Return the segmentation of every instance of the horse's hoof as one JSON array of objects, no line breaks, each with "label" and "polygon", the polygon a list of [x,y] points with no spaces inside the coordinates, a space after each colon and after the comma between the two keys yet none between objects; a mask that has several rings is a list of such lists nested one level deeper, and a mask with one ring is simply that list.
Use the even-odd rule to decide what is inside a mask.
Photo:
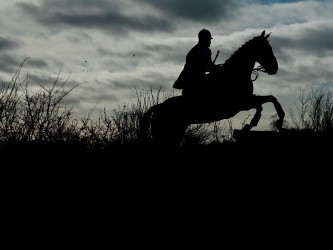
[{"label": "horse's hoof", "polygon": [[282,128],[283,124],[283,120],[277,120],[275,124],[277,130],[280,131]]},{"label": "horse's hoof", "polygon": [[250,131],[251,127],[249,124],[245,124],[242,130],[243,131]]},{"label": "horse's hoof", "polygon": [[279,131],[279,132],[283,133],[284,132],[290,131],[288,129],[284,128],[280,128]]}]

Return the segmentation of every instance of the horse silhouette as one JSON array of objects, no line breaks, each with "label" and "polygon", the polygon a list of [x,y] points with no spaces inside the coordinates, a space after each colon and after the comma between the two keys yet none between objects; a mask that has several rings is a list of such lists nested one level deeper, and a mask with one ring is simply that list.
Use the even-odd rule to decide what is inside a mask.
[{"label": "horse silhouette", "polygon": [[[264,72],[270,75],[276,74],[278,70],[278,64],[268,39],[270,33],[266,35],[265,30],[258,36],[254,37],[242,45],[232,56],[219,66],[215,72],[207,74],[200,90],[200,95],[193,98],[189,98],[185,96],[176,96],[168,98],[164,102],[151,106],[143,116],[140,121],[140,135],[142,139],[148,139],[150,134],[154,142],[166,145],[175,145],[180,142],[187,128],[192,124],[199,124],[208,123],[231,118],[241,111],[247,111],[251,109],[257,109],[251,121],[242,128],[243,131],[248,131],[258,124],[261,117],[262,107],[263,104],[269,102],[273,103],[279,118],[275,123],[277,130],[282,130],[283,121],[285,114],[280,104],[273,95],[261,96],[253,94],[253,79],[250,79],[254,72],[258,75],[258,71]],[[254,69],[256,63],[261,65]]]}]

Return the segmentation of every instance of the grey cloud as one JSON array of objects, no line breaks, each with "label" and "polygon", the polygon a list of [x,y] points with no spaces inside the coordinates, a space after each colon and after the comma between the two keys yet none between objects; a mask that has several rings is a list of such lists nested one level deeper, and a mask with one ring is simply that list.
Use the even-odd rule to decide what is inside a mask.
[{"label": "grey cloud", "polygon": [[15,5],[17,6],[21,9],[26,13],[30,14],[31,15],[38,15],[39,13],[39,8],[35,5],[30,3],[26,3],[20,2]]},{"label": "grey cloud", "polygon": [[92,43],[93,42],[93,38],[88,34],[84,32],[80,32],[78,33],[66,35],[65,36],[67,40],[74,44],[85,43],[88,41]]},{"label": "grey cloud", "polygon": [[15,4],[25,12],[36,15],[39,14],[40,10],[52,10],[53,12],[66,11],[73,13],[83,13],[96,12],[96,10],[104,11],[108,9],[119,10],[119,6],[117,5],[115,1],[101,0],[96,0],[92,1],[88,0],[70,0],[72,1],[64,0],[56,0],[58,1],[50,0],[42,0],[39,6],[35,4],[22,2]]},{"label": "grey cloud", "polygon": [[9,73],[13,73],[17,70],[21,63],[22,62],[17,61],[16,59],[12,57],[7,54],[0,54],[0,71],[3,71]]},{"label": "grey cloud", "polygon": [[39,85],[46,86],[51,85],[54,80],[50,76],[40,75],[42,74],[36,75],[38,74],[29,73],[29,86],[41,86]]},{"label": "grey cloud", "polygon": [[112,101],[110,102],[118,101],[118,97],[109,91],[107,91],[104,88],[102,92],[100,89],[92,88],[86,88],[83,93],[86,92],[86,94],[81,96],[80,99],[81,101],[85,101],[90,102],[93,100],[97,101],[95,102],[108,101]]},{"label": "grey cloud", "polygon": [[229,0],[195,0],[197,1],[189,0],[181,0],[183,1],[175,0],[158,0],[160,1],[152,0],[142,0],[142,1],[150,4],[161,11],[163,13],[170,18],[176,17],[176,18],[192,20],[193,21],[200,21],[215,22],[219,19],[227,18],[232,16],[236,10],[236,6],[235,1]]},{"label": "grey cloud", "polygon": [[99,48],[98,47],[97,52],[100,56],[108,59],[104,60],[103,61],[103,69],[107,70],[107,71],[112,73],[115,72],[123,72],[128,71],[131,67],[132,66],[136,66],[143,60],[151,57],[152,55],[148,52],[141,50],[134,50],[122,51],[124,52],[110,50],[110,49]]},{"label": "grey cloud", "polygon": [[45,9],[46,7],[53,8],[64,9],[77,10],[79,9],[80,11],[89,10],[89,11],[94,10],[104,10],[112,8],[113,9],[117,9],[121,8],[121,4],[120,6],[121,1],[109,0],[93,0],[95,1],[87,0],[70,0],[72,1],[64,0],[44,0],[42,1],[42,5]]},{"label": "grey cloud", "polygon": [[281,81],[290,84],[291,82],[300,84],[321,82],[322,81],[333,80],[333,73],[330,69],[331,61],[332,63],[333,45],[328,41],[332,41],[332,28],[320,28],[316,29],[310,28],[306,28],[297,34],[288,37],[275,34],[271,39],[272,46],[279,63],[279,70],[278,74]]},{"label": "grey cloud", "polygon": [[114,94],[114,92],[112,88],[110,88],[110,82],[108,81],[103,81],[95,80],[94,84],[89,84],[81,85],[80,88],[80,93],[79,93],[81,101],[86,101],[91,102],[92,100],[99,101],[105,101],[116,102],[118,101],[118,97]]},{"label": "grey cloud", "polygon": [[110,60],[106,61],[107,69],[110,72],[117,72],[124,71],[128,70],[128,67],[124,67],[124,62],[131,66],[139,65],[143,61],[151,61],[156,60],[161,63],[183,64],[185,61],[187,52],[196,44],[188,42],[184,44],[183,42],[174,46],[160,43],[144,44],[139,48],[132,50],[120,52],[112,49],[97,48],[97,51],[100,56],[109,58]]},{"label": "grey cloud", "polygon": [[129,15],[122,12],[120,8],[113,4],[115,2],[101,1],[70,1],[72,2],[64,1],[44,1],[41,6],[25,3],[18,4],[19,7],[25,12],[35,17],[38,22],[46,26],[51,26],[64,25],[72,27],[86,28],[90,29],[95,28],[101,29],[108,32],[114,32],[118,34],[125,34],[129,31],[148,32],[160,31],[169,32],[175,30],[174,24],[168,20],[147,14],[143,16],[139,15]]},{"label": "grey cloud", "polygon": [[329,50],[333,50],[333,42],[332,44],[333,38],[333,27],[330,27],[326,29],[319,29],[321,30],[315,29],[307,29],[299,39],[298,43],[306,50],[310,50],[314,52],[324,53]]},{"label": "grey cloud", "polygon": [[[29,88],[33,87],[37,87],[41,91],[45,91],[40,87],[42,86],[46,88],[47,89],[54,84],[54,78],[48,75],[44,74],[40,74],[29,73],[28,77],[29,81],[28,82]],[[75,89],[67,95],[65,97],[63,100],[63,103],[70,106],[74,105],[78,107],[82,104],[82,99],[83,101],[84,97],[78,97],[77,94],[76,89]],[[65,84],[64,89],[65,91],[70,89],[73,87],[78,85],[79,84],[75,81],[70,80]],[[62,85],[64,81],[61,81],[62,84],[57,84],[58,87]],[[74,91],[75,95],[71,95]],[[82,86],[78,86],[79,89]]]},{"label": "grey cloud", "polygon": [[[49,87],[53,85],[54,85],[55,79],[55,77],[47,74],[45,73],[30,73],[28,74],[29,82],[29,86],[38,86]],[[64,90],[68,90],[76,86],[79,87],[80,87],[78,82],[75,80],[70,79],[68,76],[66,77],[59,76],[59,78],[56,86],[58,86],[56,88],[63,86]]]},{"label": "grey cloud", "polygon": [[119,63],[115,61],[107,61],[105,67],[106,68],[108,72],[112,73],[117,72],[122,72],[126,71],[126,70],[123,64],[121,63]]},{"label": "grey cloud", "polygon": [[5,39],[7,38],[0,37],[0,51],[5,50],[14,49],[19,47],[19,44],[17,42],[10,39]]},{"label": "grey cloud", "polygon": [[319,60],[315,60],[310,63],[302,63],[301,61],[297,64],[291,64],[288,62],[279,62],[280,67],[279,68],[279,78],[285,80],[283,81],[287,82],[309,83],[309,82],[313,83],[317,81],[321,81],[324,79],[329,80],[333,80],[333,72],[327,70],[327,65],[323,62]]},{"label": "grey cloud", "polygon": [[173,47],[163,44],[153,44],[151,45],[146,45],[145,44],[144,49],[146,49],[150,51],[164,52],[169,51],[173,49]]},{"label": "grey cloud", "polygon": [[113,85],[117,88],[117,90],[133,90],[136,88],[140,90],[140,89],[147,88],[153,90],[154,92],[157,91],[161,90],[161,84],[162,86],[161,80],[156,81],[152,80],[143,79],[137,78],[132,78],[134,79],[129,79],[125,82],[126,81],[113,81]]},{"label": "grey cloud", "polygon": [[[274,39],[272,39],[272,46],[274,46],[274,49],[280,53],[285,53],[285,51],[303,51],[307,54],[315,55],[319,57],[325,56],[325,55],[333,53],[333,27],[326,27],[328,28],[315,29],[309,28],[305,29],[300,35],[296,36],[290,35],[290,37],[282,37],[275,33]],[[290,56],[286,55],[284,57],[288,58]]]},{"label": "grey cloud", "polygon": [[[119,90],[134,90],[136,87],[137,89],[148,88],[157,91],[161,90],[163,92],[171,86],[175,79],[169,76],[168,77],[162,74],[156,73],[151,73],[153,72],[145,74],[143,78],[135,77],[130,77],[124,81],[120,80],[116,80],[110,79],[110,82],[112,82],[113,86]],[[161,86],[165,86],[165,88],[161,89]]]},{"label": "grey cloud", "polygon": [[39,18],[39,21],[45,25],[50,25],[63,24],[71,26],[87,28],[98,28],[120,34],[125,34],[128,29],[136,31],[141,31],[146,32],[158,30],[161,31],[171,31],[174,29],[172,25],[164,20],[158,18],[146,16],[147,17],[127,17],[118,13],[114,12],[110,12],[100,15],[75,15],[59,13],[52,13],[52,15]]},{"label": "grey cloud", "polygon": [[46,63],[47,62],[41,59],[32,59],[34,58],[30,59],[27,61],[27,65],[32,66],[38,68],[44,68],[48,66],[48,64]]},{"label": "grey cloud", "polygon": [[117,88],[118,89],[122,89],[126,90],[133,89],[134,84],[133,82],[139,83],[139,84],[143,81],[139,79],[134,80],[130,79],[130,80],[126,82],[117,80],[112,80],[112,82],[113,86]]},{"label": "grey cloud", "polygon": [[[233,16],[237,9],[235,1],[231,0],[194,0],[158,0],[141,0],[140,2],[132,0],[122,1],[115,1],[99,0],[95,1],[79,0],[68,1],[62,0],[57,1],[49,0],[44,0],[39,6],[29,3],[20,3],[16,5],[24,12],[33,16],[41,24],[47,26],[54,26],[65,25],[69,27],[85,28],[89,29],[96,28],[109,32],[125,35],[130,31],[143,32],[171,32],[175,31],[179,20],[184,20],[198,22],[206,22],[210,23]],[[144,14],[132,10],[130,15],[128,10],[135,9],[145,9],[147,6],[152,7],[157,11],[150,12],[148,11]],[[135,6],[132,8],[128,7]]]},{"label": "grey cloud", "polygon": [[101,48],[97,48],[97,51],[99,55],[103,56],[107,56],[114,55],[114,53],[112,53],[112,51],[105,49]]},{"label": "grey cloud", "polygon": [[145,45],[143,48],[148,51],[157,58],[162,62],[169,61],[178,64],[183,64],[185,61],[186,56],[187,52],[195,45],[189,44],[186,46],[182,44],[181,46],[175,46],[173,47],[169,45],[159,44],[153,44],[151,45]]},{"label": "grey cloud", "polygon": [[81,98],[74,97],[69,95],[68,95],[61,101],[66,105],[79,107],[77,106],[80,106],[82,102]]}]

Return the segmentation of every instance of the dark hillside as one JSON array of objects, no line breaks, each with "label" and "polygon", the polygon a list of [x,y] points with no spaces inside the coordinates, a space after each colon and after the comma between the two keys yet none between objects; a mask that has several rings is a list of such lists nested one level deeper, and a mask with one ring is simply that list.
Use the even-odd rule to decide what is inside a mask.
[{"label": "dark hillside", "polygon": [[98,150],[89,150],[80,145],[70,144],[46,145],[24,145],[2,149],[2,159],[7,159],[1,165],[4,193],[5,208],[9,210],[7,214],[13,214],[21,220],[36,218],[65,223],[71,222],[78,226],[89,223],[119,228],[130,225],[140,231],[141,225],[174,225],[180,223],[191,225],[198,223],[204,219],[214,224],[219,218],[237,224],[258,225],[283,228],[283,232],[293,235],[293,228],[285,227],[291,223],[303,230],[315,221],[325,221],[328,212],[332,186],[332,151],[329,146],[322,144],[333,138],[319,136],[299,137],[295,134],[283,137],[275,135],[259,136],[254,132],[249,137],[233,144],[196,145],[168,148],[149,145],[120,145]]},{"label": "dark hillside", "polygon": [[167,165],[171,168],[184,168],[204,166],[208,167],[225,168],[225,163],[234,165],[241,164],[248,166],[278,164],[290,164],[295,161],[299,164],[310,164],[310,162],[329,162],[331,151],[332,133],[328,132],[299,131],[295,130],[285,130],[280,132],[266,131],[252,131],[243,133],[239,130],[235,130],[234,133],[235,142],[190,145],[185,144],[181,146],[167,147],[159,145],[134,143],[132,144],[112,144],[96,149],[89,149],[84,143],[76,142],[42,143],[26,143],[10,144],[2,147],[1,151],[7,166],[12,165],[16,165],[22,167],[42,166],[46,168],[51,165],[55,167],[91,167],[98,168],[119,169],[128,167],[133,168],[142,168],[146,166],[153,167],[157,169]]}]

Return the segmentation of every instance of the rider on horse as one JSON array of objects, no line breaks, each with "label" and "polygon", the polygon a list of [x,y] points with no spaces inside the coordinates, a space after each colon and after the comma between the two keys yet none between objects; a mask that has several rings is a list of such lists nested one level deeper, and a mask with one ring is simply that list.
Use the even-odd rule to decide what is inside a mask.
[{"label": "rider on horse", "polygon": [[174,83],[173,88],[179,89],[183,89],[182,93],[184,97],[194,96],[198,93],[200,97],[200,89],[201,85],[204,81],[205,76],[207,72],[213,72],[216,68],[217,65],[215,65],[211,58],[211,53],[210,46],[212,37],[210,32],[206,29],[202,29],[198,34],[198,42],[189,52],[186,56],[186,62],[183,69],[180,74],[178,78]]},{"label": "rider on horse", "polygon": [[[257,70],[262,71],[270,75],[276,74],[278,70],[278,63],[268,40],[269,34],[266,35],[264,30],[259,36],[254,37],[245,43],[240,47],[221,65],[214,65],[210,58],[211,54],[209,48],[211,37],[207,31],[202,31],[199,35],[199,44],[194,47],[187,56],[186,66],[173,87],[183,89],[183,95],[170,97],[161,103],[156,104],[152,106],[145,112],[140,120],[140,138],[146,139],[150,134],[154,141],[163,145],[175,145],[182,140],[186,130],[191,124],[200,124],[209,123],[231,118],[241,111],[247,111],[251,109],[257,110],[249,124],[243,126],[242,130],[248,131],[257,125],[260,119],[264,103],[271,102],[274,106],[279,117],[275,125],[278,130],[282,130],[285,113],[277,99],[272,95],[260,96],[253,93],[253,81],[251,77],[253,70]],[[220,69],[215,70],[206,76],[209,80],[205,79],[204,83],[197,80],[204,77],[206,72],[209,72],[210,68]],[[255,69],[254,67],[257,62],[262,67]],[[204,88],[199,88],[204,84]]]}]

